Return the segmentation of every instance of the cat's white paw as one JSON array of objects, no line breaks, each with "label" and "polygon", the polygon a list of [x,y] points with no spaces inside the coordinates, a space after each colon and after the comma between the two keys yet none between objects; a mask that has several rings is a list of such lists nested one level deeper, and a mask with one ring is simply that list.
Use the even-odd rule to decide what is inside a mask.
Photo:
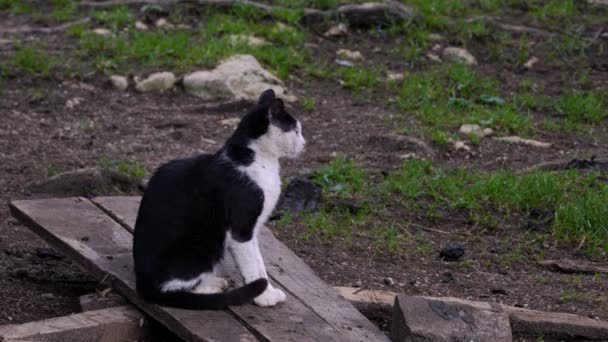
[{"label": "cat's white paw", "polygon": [[269,285],[265,291],[260,295],[254,299],[254,303],[259,306],[266,307],[273,306],[277,304],[286,300],[286,295],[282,290],[274,288]]},{"label": "cat's white paw", "polygon": [[219,277],[215,277],[210,279],[207,279],[197,286],[191,290],[191,292],[201,294],[208,294],[221,293],[230,286],[226,279]]}]

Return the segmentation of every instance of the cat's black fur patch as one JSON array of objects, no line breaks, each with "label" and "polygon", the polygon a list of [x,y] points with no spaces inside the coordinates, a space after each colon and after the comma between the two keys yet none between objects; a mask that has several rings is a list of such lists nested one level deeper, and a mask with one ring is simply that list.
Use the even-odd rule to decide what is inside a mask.
[{"label": "cat's black fur patch", "polygon": [[163,284],[171,279],[190,280],[205,272],[211,272],[216,264],[220,262],[225,251],[226,232],[230,229],[232,238],[240,242],[251,240],[256,221],[263,209],[264,197],[263,191],[236,167],[250,165],[254,160],[255,154],[248,146],[251,141],[257,139],[268,131],[271,120],[284,130],[295,127],[297,121],[284,111],[282,100],[275,99],[275,93],[271,89],[262,94],[257,105],[249,111],[222,149],[213,155],[201,155],[193,158],[174,160],[160,167],[150,180],[141,202],[135,227],[133,250],[137,290],[144,299],[162,305],[191,309],[220,309],[230,305],[238,305],[246,302],[261,294],[267,286],[267,279],[260,279],[236,290],[218,294],[197,294],[185,291],[161,292]]}]

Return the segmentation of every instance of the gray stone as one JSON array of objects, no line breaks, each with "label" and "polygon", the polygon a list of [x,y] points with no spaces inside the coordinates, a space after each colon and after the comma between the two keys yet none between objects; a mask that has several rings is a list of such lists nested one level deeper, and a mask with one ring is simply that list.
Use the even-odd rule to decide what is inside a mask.
[{"label": "gray stone", "polygon": [[360,51],[353,51],[346,49],[340,49],[336,51],[336,55],[340,58],[349,60],[354,61],[360,61],[364,60],[364,58]]},{"label": "gray stone", "polygon": [[288,102],[292,102],[298,99],[294,96],[288,95],[286,87],[282,81],[263,68],[253,56],[249,55],[235,55],[224,61],[213,70],[209,71],[198,71],[185,76],[183,80],[184,89],[190,94],[201,98],[207,101],[218,100],[226,100],[233,101],[244,100],[250,102],[255,103],[262,92],[268,89],[273,89],[278,96]]},{"label": "gray stone", "polygon": [[231,44],[236,45],[241,44],[245,44],[249,46],[261,46],[266,45],[269,43],[265,40],[254,36],[246,35],[229,35],[228,38]]},{"label": "gray stone", "polygon": [[159,72],[151,74],[145,79],[136,78],[136,90],[142,92],[160,92],[169,89],[173,87],[176,81],[175,75],[171,72]]},{"label": "gray stone", "polygon": [[485,137],[485,136],[493,134],[494,131],[490,128],[482,128],[478,125],[476,124],[465,124],[460,127],[459,131],[461,134],[468,135],[475,135],[479,137]]},{"label": "gray stone", "polygon": [[391,331],[391,340],[395,342],[426,342],[479,341],[508,342],[512,341],[512,337],[508,314],[503,310],[485,310],[478,307],[461,303],[456,303],[410,296],[398,295],[395,301]]},{"label": "gray stone", "polygon": [[26,184],[25,189],[31,193],[61,195],[72,196],[87,195],[93,192],[109,192],[114,189],[129,190],[133,190],[141,187],[140,181],[118,172],[112,170],[99,168],[86,168],[61,173],[42,181],[37,181]]},{"label": "gray stone", "polygon": [[477,61],[475,57],[471,53],[465,49],[457,47],[447,47],[443,50],[442,55],[444,59],[458,62],[462,62],[469,65],[477,65]]}]

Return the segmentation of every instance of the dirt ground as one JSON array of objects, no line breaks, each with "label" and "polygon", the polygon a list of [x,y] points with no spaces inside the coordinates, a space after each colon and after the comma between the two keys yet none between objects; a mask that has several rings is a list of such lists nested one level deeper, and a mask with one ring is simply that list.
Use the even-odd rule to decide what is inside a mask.
[{"label": "dirt ground", "polygon": [[[244,110],[217,113],[200,110],[200,100],[176,88],[159,94],[141,94],[130,90],[123,92],[114,89],[103,74],[91,73],[78,79],[63,75],[43,79],[24,74],[13,75],[0,85],[0,324],[20,323],[79,312],[78,296],[94,291],[97,281],[58,252],[52,253],[43,241],[10,216],[7,204],[12,200],[38,197],[23,190],[26,183],[47,178],[50,174],[97,165],[102,158],[140,162],[149,172],[169,159],[216,151],[234,128],[223,125],[222,120],[241,116]],[[310,265],[325,281],[335,286],[359,286],[415,295],[448,296],[501,303],[540,310],[566,312],[608,320],[607,277],[570,275],[546,270],[536,265],[531,255],[512,263],[501,262],[526,236],[529,218],[514,215],[490,233],[473,236],[450,234],[467,226],[466,217],[454,217],[433,222],[420,217],[415,220],[420,226],[431,227],[434,231],[421,229],[415,233],[426,239],[433,252],[428,254],[397,255],[377,252],[368,241],[350,245],[338,241],[330,244],[302,237],[307,228],[301,221],[283,230],[271,225],[278,237]],[[287,86],[298,98],[314,98],[316,105],[313,111],[305,110],[300,101],[289,108],[303,123],[303,131],[308,141],[307,150],[299,160],[284,162],[283,176],[287,180],[305,169],[319,169],[340,153],[364,168],[378,171],[396,169],[402,162],[400,155],[416,150],[396,146],[385,138],[403,126],[403,117],[415,124],[381,89],[359,94],[340,87],[336,80],[314,78],[303,72],[296,72],[285,81]],[[608,136],[604,119],[592,135],[538,129],[533,139],[554,143],[550,148],[542,149],[485,139],[466,152],[428,142],[434,151],[433,164],[442,168],[466,167],[475,170],[492,171],[502,168],[517,170],[543,162],[597,156],[598,161],[608,159]],[[547,93],[559,93],[568,85],[572,69],[544,65],[542,61],[528,72],[503,62],[490,61],[484,44],[471,44],[468,48],[479,59],[479,72],[497,77],[508,91],[524,78],[533,79]],[[312,35],[308,39],[313,57],[330,62],[336,50],[342,48],[364,51],[370,64],[383,63],[389,70],[406,70],[406,62],[387,52],[395,41],[362,31],[337,42]],[[576,246],[549,240],[544,247],[545,259],[568,258],[606,262],[606,255],[590,257]],[[589,70],[590,88],[608,90],[608,69],[593,67],[607,61],[605,54],[580,67]],[[466,248],[465,263],[442,261],[437,252],[448,242],[461,242]],[[69,49],[69,40],[60,32],[46,35],[11,35],[10,39],[42,40],[61,49]],[[6,21],[0,16],[0,28],[30,23],[20,16]],[[390,318],[377,313],[368,314],[386,330]],[[66,101],[80,97],[80,104],[72,108],[66,107]],[[15,46],[0,46],[1,55],[7,56]],[[566,290],[585,295],[564,299]],[[87,121],[86,129],[81,128],[83,120]]]}]

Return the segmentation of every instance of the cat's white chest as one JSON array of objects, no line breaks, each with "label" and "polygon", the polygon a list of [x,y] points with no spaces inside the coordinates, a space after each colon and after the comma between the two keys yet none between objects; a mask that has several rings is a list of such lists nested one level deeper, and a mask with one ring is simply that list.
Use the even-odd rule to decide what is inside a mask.
[{"label": "cat's white chest", "polygon": [[262,224],[264,224],[272,212],[279,198],[281,190],[280,167],[278,160],[272,160],[260,159],[254,161],[252,164],[246,167],[242,168],[242,171],[254,182],[260,187],[263,192],[264,196],[263,210],[256,223],[256,227]]}]

